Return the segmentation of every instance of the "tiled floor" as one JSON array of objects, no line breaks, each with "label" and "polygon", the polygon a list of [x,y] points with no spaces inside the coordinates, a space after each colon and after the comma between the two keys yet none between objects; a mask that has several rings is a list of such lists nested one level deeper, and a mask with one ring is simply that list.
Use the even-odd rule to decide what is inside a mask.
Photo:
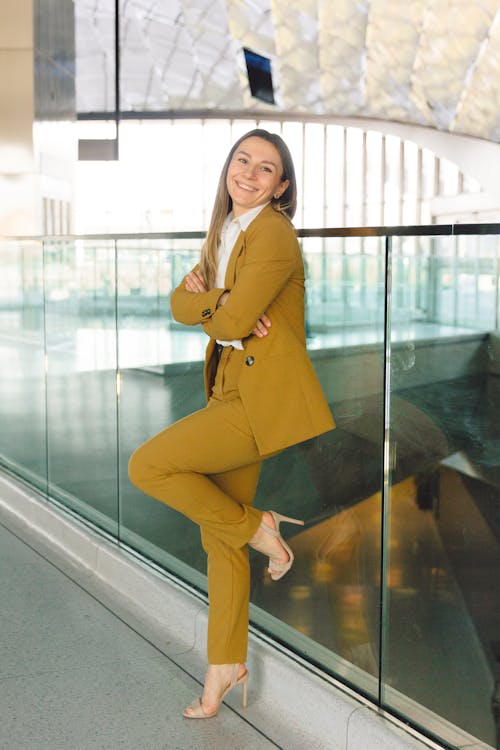
[{"label": "tiled floor", "polygon": [[200,685],[192,678],[41,556],[0,525],[0,718],[0,749],[8,750],[189,750],[196,748],[203,750],[243,749],[266,750],[278,747],[225,705],[215,720],[192,722],[182,718],[181,709],[200,693]]}]

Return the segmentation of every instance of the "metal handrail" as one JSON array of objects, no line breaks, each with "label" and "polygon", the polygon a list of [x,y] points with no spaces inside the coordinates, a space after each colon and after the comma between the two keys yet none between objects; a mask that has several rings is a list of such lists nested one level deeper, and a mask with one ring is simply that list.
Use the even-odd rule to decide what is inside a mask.
[{"label": "metal handrail", "polygon": [[[466,223],[462,224],[432,224],[422,225],[351,227],[335,228],[331,227],[301,228],[296,230],[298,238],[361,237],[433,236],[488,235],[500,235],[500,223]],[[206,231],[196,231],[137,233],[103,233],[60,235],[22,235],[0,236],[0,241],[20,241],[57,242],[83,240],[117,241],[128,240],[176,240],[205,239]]]}]

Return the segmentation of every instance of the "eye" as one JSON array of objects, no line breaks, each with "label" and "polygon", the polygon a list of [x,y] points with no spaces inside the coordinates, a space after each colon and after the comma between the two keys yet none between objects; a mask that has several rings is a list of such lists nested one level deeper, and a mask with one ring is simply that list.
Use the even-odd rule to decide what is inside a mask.
[{"label": "eye", "polygon": [[247,159],[246,158],[241,156],[242,157],[238,157],[238,161],[243,164],[245,164],[247,163]]},{"label": "eye", "polygon": [[263,166],[262,168],[262,172],[263,171],[270,173],[272,172],[271,168],[267,166]]}]

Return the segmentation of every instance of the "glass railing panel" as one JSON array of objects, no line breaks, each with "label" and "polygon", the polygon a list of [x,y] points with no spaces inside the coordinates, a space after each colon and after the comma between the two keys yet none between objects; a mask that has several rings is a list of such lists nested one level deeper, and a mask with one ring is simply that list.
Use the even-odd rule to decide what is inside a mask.
[{"label": "glass railing panel", "polygon": [[[428,288],[430,318],[425,336],[403,338],[401,325],[410,332],[415,329],[414,311],[408,306],[405,322],[393,288],[390,309],[399,322],[390,335],[390,441],[387,452],[390,474],[387,488],[388,516],[386,546],[387,564],[382,693],[383,704],[455,747],[474,744],[474,737],[490,746],[496,745],[492,700],[495,680],[499,678],[498,624],[500,620],[498,585],[500,574],[500,350],[498,332],[495,326],[495,285],[488,276],[484,291],[470,283],[460,288],[460,277],[471,262],[480,276],[492,274],[491,238],[478,237],[426,238],[430,242]],[[416,278],[418,255],[410,258],[409,278]],[[393,257],[393,279],[398,273],[398,257]],[[462,314],[462,304],[471,312],[466,320]],[[467,246],[465,254],[456,250]]]},{"label": "glass railing panel", "polygon": [[181,326],[172,319],[169,302],[169,293],[199,260],[201,240],[119,240],[117,244],[117,279],[119,363],[121,388],[119,409],[120,439],[120,539],[149,558],[204,589],[205,557],[199,541],[199,531],[195,525],[160,502],[138,491],[129,481],[127,467],[130,456],[136,447],[174,422],[204,405],[202,366],[207,338],[199,326],[193,327]]},{"label": "glass railing panel", "polygon": [[498,327],[498,286],[500,249],[497,235],[465,235],[456,237],[456,253],[457,257],[456,272],[456,296],[458,300],[457,311],[457,323],[464,326],[488,330]]},{"label": "glass railing panel", "polygon": [[[418,336],[420,330],[424,330],[429,322],[429,301],[428,297],[430,265],[429,261],[432,250],[432,238],[426,237],[403,236],[391,238],[392,256],[392,309],[391,313],[393,330],[397,329],[398,321],[401,320],[404,335]],[[409,318],[412,322],[413,326],[411,335],[407,325]]]},{"label": "glass railing panel", "polygon": [[498,286],[499,270],[498,235],[459,235],[454,237],[435,239],[437,250],[430,259],[431,284],[436,322],[457,327],[486,331],[498,326],[499,318],[499,291]]},{"label": "glass railing panel", "polygon": [[[266,560],[257,554],[253,556],[252,618],[257,625],[333,674],[337,674],[367,694],[376,696],[378,691],[380,585],[380,540],[382,451],[384,293],[383,288],[384,238],[374,238],[377,255],[360,254],[363,244],[359,238],[302,240],[308,271],[307,289],[309,310],[308,338],[310,355],[337,423],[335,430],[313,440],[288,449],[264,463],[256,500],[257,507],[270,508],[306,520],[304,529],[288,528],[286,532],[296,556],[294,567],[280,583],[272,583],[265,572]],[[324,273],[328,283],[322,283]]]},{"label": "glass railing panel", "polygon": [[44,338],[43,261],[42,242],[3,240],[0,244],[0,393],[0,463],[44,492],[47,487],[46,421]]},{"label": "glass railing panel", "polygon": [[[265,572],[266,559],[252,553],[252,623],[327,672],[337,675],[399,716],[450,746],[494,747],[494,712],[500,693],[497,580],[500,574],[499,479],[500,412],[499,235],[439,234],[434,235],[309,238],[301,239],[306,267],[306,329],[308,350],[337,422],[335,431],[289,449],[265,462],[255,504],[306,519],[305,528],[284,528],[296,556],[295,566],[280,583],[271,583]],[[183,327],[171,319],[168,294],[199,258],[201,239],[138,239],[67,240],[35,241],[3,241],[0,246],[0,353],[2,364],[0,379],[0,463],[43,490],[48,493],[146,557],[206,591],[205,560],[197,528],[179,514],[136,490],[128,481],[127,464],[133,450],[151,436],[204,404],[202,365],[206,339],[199,327]]]},{"label": "glass railing panel", "polygon": [[302,243],[307,278],[306,287],[306,324],[310,348],[321,348],[327,344],[338,345],[348,341],[353,330],[356,341],[366,343],[383,334],[383,329],[374,330],[371,326],[373,320],[379,318],[383,307],[385,272],[382,238],[375,237],[317,238],[303,238]]},{"label": "glass railing panel", "polygon": [[47,387],[48,457],[50,494],[98,526],[116,536],[118,527],[117,476],[117,419],[115,249],[113,241],[61,241],[56,240],[44,242],[46,343],[48,364]]},{"label": "glass railing panel", "polygon": [[206,338],[199,327],[189,329],[175,322],[171,315],[168,297],[171,291],[199,260],[200,240],[178,240],[167,241],[120,240],[118,244],[119,259],[117,296],[119,317],[119,340],[120,368],[125,369],[130,367],[151,368],[200,360],[203,355]]}]

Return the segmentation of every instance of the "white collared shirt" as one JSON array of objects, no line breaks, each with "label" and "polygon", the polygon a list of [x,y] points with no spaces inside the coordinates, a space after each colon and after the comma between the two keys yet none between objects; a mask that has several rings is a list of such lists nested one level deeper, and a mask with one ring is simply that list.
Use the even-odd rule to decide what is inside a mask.
[{"label": "white collared shirt", "polygon": [[[217,288],[225,289],[225,277],[230,256],[239,235],[241,231],[245,231],[251,223],[263,209],[267,203],[249,210],[240,216],[235,218],[232,213],[229,213],[224,223],[221,234],[221,241],[218,250],[218,260],[215,284]],[[243,350],[243,345],[241,340],[237,340],[227,341],[217,340],[217,343],[226,346],[232,346],[236,349]]]}]

